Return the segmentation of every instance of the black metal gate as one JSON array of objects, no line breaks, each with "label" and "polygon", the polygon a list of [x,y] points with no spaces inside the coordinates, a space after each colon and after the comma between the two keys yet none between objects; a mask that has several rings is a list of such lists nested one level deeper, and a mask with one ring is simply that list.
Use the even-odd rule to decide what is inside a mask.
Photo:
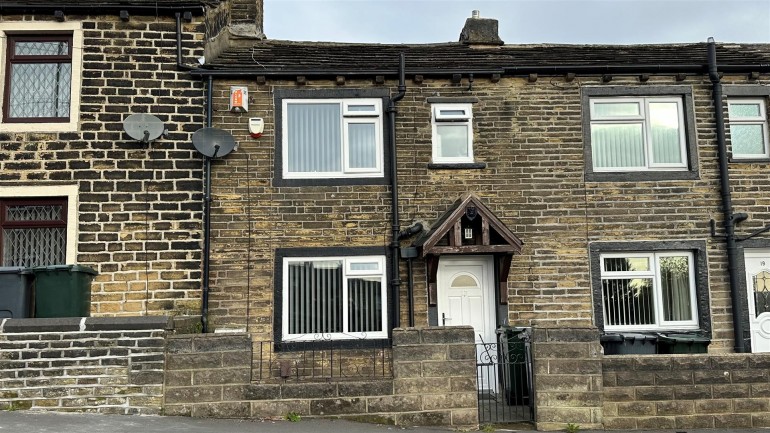
[{"label": "black metal gate", "polygon": [[534,411],[532,383],[532,361],[530,344],[531,328],[500,328],[497,333],[497,342],[477,344],[477,375],[479,420],[480,424],[495,424],[533,421]]}]

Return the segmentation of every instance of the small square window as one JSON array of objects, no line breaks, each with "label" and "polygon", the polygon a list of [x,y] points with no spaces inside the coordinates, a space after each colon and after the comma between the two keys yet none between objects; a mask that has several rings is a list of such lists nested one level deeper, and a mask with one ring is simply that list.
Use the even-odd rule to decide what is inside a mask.
[{"label": "small square window", "polygon": [[593,168],[594,172],[643,171],[667,171],[688,170],[688,164],[682,98],[660,97],[619,97],[617,98],[591,98],[590,103],[590,136],[592,152]]},{"label": "small square window", "polygon": [[3,108],[4,122],[24,123],[39,122],[70,122],[72,66],[72,34],[39,36],[25,35],[7,35],[6,77]]},{"label": "small square window", "polygon": [[54,22],[7,21],[0,23],[0,36],[5,40],[0,46],[0,68],[4,81],[0,87],[2,103],[0,132],[26,132],[32,130],[44,132],[54,132],[77,131],[80,114],[79,101],[81,90],[83,38],[82,23],[76,21]]},{"label": "small square window", "polygon": [[0,199],[0,255],[2,259],[0,266],[22,266],[27,267],[64,264],[66,260],[67,246],[67,213],[68,207],[66,198],[36,198],[34,199]]},{"label": "small square window", "polygon": [[768,124],[766,112],[766,102],[762,99],[730,99],[728,103],[728,111],[733,159],[765,159],[770,158],[770,141],[768,137]]},{"label": "small square window", "polygon": [[385,256],[343,256],[339,257],[283,257],[282,308],[282,342],[333,340],[374,339],[387,338],[387,308],[385,262]]},{"label": "small square window", "polygon": [[433,104],[432,109],[432,133],[433,153],[432,162],[437,163],[468,163],[474,161],[473,149],[472,109],[471,104]]},{"label": "small square window", "polygon": [[383,159],[382,103],[380,99],[283,99],[283,119],[282,123],[283,179],[315,179],[365,177],[383,177]]}]

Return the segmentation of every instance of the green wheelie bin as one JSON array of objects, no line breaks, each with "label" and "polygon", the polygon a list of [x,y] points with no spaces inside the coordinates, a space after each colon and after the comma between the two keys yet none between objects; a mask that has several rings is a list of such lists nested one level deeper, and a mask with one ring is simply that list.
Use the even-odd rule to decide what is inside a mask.
[{"label": "green wheelie bin", "polygon": [[97,275],[96,271],[88,267],[76,265],[57,265],[30,268],[35,277],[35,317],[44,318],[67,317],[89,317],[91,301],[90,297],[93,278]]}]

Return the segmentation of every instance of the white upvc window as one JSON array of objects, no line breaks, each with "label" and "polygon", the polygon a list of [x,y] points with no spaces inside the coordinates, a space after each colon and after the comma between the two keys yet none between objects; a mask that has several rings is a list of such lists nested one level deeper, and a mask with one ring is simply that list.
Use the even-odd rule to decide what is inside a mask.
[{"label": "white upvc window", "polygon": [[473,150],[472,105],[468,103],[443,103],[432,105],[432,144],[433,148],[432,161],[436,163],[468,163],[474,161]]},{"label": "white upvc window", "polygon": [[693,253],[684,251],[650,253],[608,253],[600,256],[604,325],[606,331],[634,330],[643,331],[666,330],[698,330],[698,318],[696,298]]},{"label": "white upvc window", "polygon": [[380,177],[384,176],[383,159],[383,130],[382,101],[378,99],[283,99],[282,137],[283,177],[289,179],[367,177]]},{"label": "white upvc window", "polygon": [[387,310],[385,256],[349,256],[345,257],[292,257],[283,259],[282,322],[282,338],[283,342],[296,341],[308,341],[387,338]]},{"label": "white upvc window", "polygon": [[688,169],[683,107],[683,99],[676,97],[603,97],[590,99],[590,121],[593,168],[595,172],[684,170]]},{"label": "white upvc window", "polygon": [[63,22],[0,22],[0,37],[4,41],[0,46],[0,78],[3,84],[0,88],[0,99],[2,103],[2,114],[0,122],[0,132],[25,132],[29,131],[56,132],[78,131],[81,87],[83,40],[82,23],[73,21]]},{"label": "white upvc window", "polygon": [[766,103],[764,99],[737,98],[728,100],[728,108],[730,127],[730,133],[732,149],[732,157],[736,159],[763,159],[770,158],[770,140],[768,136],[768,123],[766,111]]}]

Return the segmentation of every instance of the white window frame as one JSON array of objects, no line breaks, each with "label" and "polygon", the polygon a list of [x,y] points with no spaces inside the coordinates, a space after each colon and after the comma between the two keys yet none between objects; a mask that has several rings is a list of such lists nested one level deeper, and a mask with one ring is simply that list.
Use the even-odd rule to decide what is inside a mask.
[{"label": "white window frame", "polygon": [[[642,171],[688,171],[687,140],[685,131],[686,125],[684,115],[684,106],[682,97],[591,97],[589,101],[590,107],[590,126],[604,124],[608,125],[631,124],[638,124],[642,126],[642,137],[645,159],[645,166],[635,167],[597,167],[595,163],[596,157],[592,158],[594,172],[619,172]],[[649,103],[676,103],[679,131],[680,155],[681,163],[653,163],[652,147],[650,142],[651,132]],[[639,114],[634,116],[597,116],[594,106],[605,103],[639,103],[640,110]],[[591,146],[592,152],[596,152],[593,142]]]},{"label": "white window frame", "polygon": [[65,259],[67,264],[77,264],[78,222],[78,185],[53,185],[51,186],[4,186],[0,187],[0,195],[4,198],[32,198],[67,197],[66,245]]},{"label": "white window frame", "polygon": [[79,127],[82,68],[82,60],[84,40],[83,36],[82,23],[77,21],[57,22],[26,21],[22,22],[0,22],[0,37],[2,41],[0,45],[0,84],[0,101],[4,100],[6,76],[8,72],[6,68],[7,50],[7,34],[21,34],[72,33],[72,70],[70,94],[71,95],[70,106],[69,122],[14,123],[3,123],[0,118],[0,132],[27,132],[31,131],[46,132],[70,132],[77,131]]},{"label": "white window frame", "polygon": [[[770,159],[770,138],[768,130],[768,122],[766,106],[766,100],[762,98],[728,98],[728,113],[730,128],[734,125],[759,125],[762,127],[764,152],[763,154],[744,154],[736,153],[733,146],[732,151],[732,158],[737,159]],[[760,114],[758,117],[734,117],[730,115],[730,108],[733,104],[738,105],[755,104],[759,106]],[[731,144],[732,142],[732,132],[731,134]]]},{"label": "white window frame", "polygon": [[[282,265],[283,271],[282,294],[282,342],[317,341],[320,334],[289,334],[289,301],[288,297],[289,291],[288,283],[289,265],[294,262],[323,261],[341,261],[343,270],[342,307],[343,331],[338,333],[324,333],[322,337],[338,340],[381,339],[388,337],[387,325],[388,319],[388,310],[386,257],[382,255],[374,256],[338,256],[306,257],[284,257]],[[379,277],[381,284],[381,296],[382,306],[381,331],[371,332],[349,332],[348,279],[359,277]],[[378,270],[352,270],[351,265],[355,263],[378,263]]]},{"label": "white window frame", "polygon": [[[375,98],[318,99],[291,99],[287,98],[282,100],[282,151],[283,163],[282,170],[284,179],[317,179],[340,178],[372,178],[384,176],[383,128],[382,100]],[[289,154],[288,137],[288,108],[290,104],[303,104],[301,103],[320,104],[339,104],[341,116],[339,120],[342,140],[341,163],[342,171],[336,172],[289,172],[288,167]],[[372,168],[351,168],[349,162],[349,138],[348,125],[356,123],[363,124],[371,124],[375,125],[376,166]],[[374,111],[351,111],[349,106],[374,105]]]},{"label": "white window frame", "polygon": [[[603,253],[599,255],[601,288],[605,280],[636,278],[648,278],[652,280],[653,288],[653,305],[655,312],[655,323],[647,325],[611,325],[604,319],[604,331],[651,331],[674,330],[699,330],[696,290],[694,254],[689,251],[665,251],[663,252],[645,252]],[[691,302],[691,320],[685,321],[664,321],[663,316],[663,301],[661,287],[660,259],[666,257],[680,257],[685,255],[688,259],[689,281],[690,285],[689,290]],[[651,269],[645,271],[605,271],[605,258],[648,258]],[[607,307],[602,288],[602,312],[606,315]]]},{"label": "white window frame", "polygon": [[[470,163],[474,162],[473,142],[473,121],[472,104],[468,103],[439,103],[431,105],[432,143],[432,162],[437,163]],[[468,155],[464,157],[444,157],[440,156],[441,144],[438,129],[443,125],[466,126],[468,139],[466,144],[468,151]],[[463,110],[465,114],[461,115],[447,114],[441,112],[445,110],[453,110],[451,111]]]}]

